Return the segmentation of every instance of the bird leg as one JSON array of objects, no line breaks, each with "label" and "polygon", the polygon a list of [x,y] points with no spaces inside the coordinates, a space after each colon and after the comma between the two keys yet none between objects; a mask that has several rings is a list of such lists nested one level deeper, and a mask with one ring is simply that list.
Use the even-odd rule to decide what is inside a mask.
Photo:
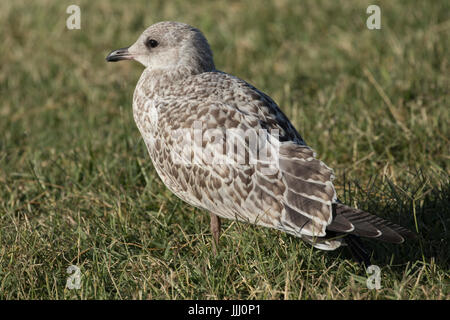
[{"label": "bird leg", "polygon": [[221,227],[221,223],[220,218],[216,215],[212,213],[210,213],[210,225],[211,231],[213,238],[213,245],[212,247],[214,256],[215,255],[217,255],[217,249],[219,241],[220,231]]}]

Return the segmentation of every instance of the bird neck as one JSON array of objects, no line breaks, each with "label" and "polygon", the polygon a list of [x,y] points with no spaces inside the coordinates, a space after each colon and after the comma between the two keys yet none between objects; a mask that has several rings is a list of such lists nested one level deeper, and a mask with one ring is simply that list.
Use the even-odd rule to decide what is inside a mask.
[{"label": "bird neck", "polygon": [[197,74],[202,74],[200,73],[214,71],[214,68],[202,68],[196,67],[176,66],[178,67],[164,68],[155,68],[147,67],[141,76],[141,80],[143,80],[148,84],[146,85],[154,88],[162,85],[179,81]]},{"label": "bird neck", "polygon": [[164,96],[167,92],[167,87],[177,82],[194,75],[199,74],[204,72],[194,69],[187,68],[183,67],[173,68],[153,68],[147,67],[143,72],[137,84],[136,88],[143,93],[150,99],[156,95],[160,96]]},{"label": "bird neck", "polygon": [[149,79],[171,81],[181,80],[181,79],[197,74],[201,73],[201,71],[194,68],[185,67],[181,66],[182,67],[160,68],[146,68],[144,72],[146,73]]}]

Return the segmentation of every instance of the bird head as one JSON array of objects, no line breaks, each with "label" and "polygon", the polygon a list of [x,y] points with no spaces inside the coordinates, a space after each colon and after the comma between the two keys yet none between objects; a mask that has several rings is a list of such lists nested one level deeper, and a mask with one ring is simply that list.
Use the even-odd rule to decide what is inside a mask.
[{"label": "bird head", "polygon": [[202,33],[197,29],[184,23],[174,22],[159,22],[146,29],[139,37],[135,43],[128,47],[115,50],[110,53],[105,59],[109,62],[114,62],[124,60],[135,60],[139,62],[149,69],[158,70],[172,70],[182,68],[198,73],[215,70],[213,59],[212,52],[206,39]]}]

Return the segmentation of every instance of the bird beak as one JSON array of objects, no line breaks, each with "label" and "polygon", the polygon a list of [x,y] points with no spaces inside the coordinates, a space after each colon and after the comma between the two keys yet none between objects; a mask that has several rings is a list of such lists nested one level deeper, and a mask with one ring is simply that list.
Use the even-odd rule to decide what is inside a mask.
[{"label": "bird beak", "polygon": [[128,51],[128,47],[124,48],[123,48],[112,51],[106,58],[106,61],[111,62],[116,62],[122,60],[132,60],[133,58],[132,54]]}]

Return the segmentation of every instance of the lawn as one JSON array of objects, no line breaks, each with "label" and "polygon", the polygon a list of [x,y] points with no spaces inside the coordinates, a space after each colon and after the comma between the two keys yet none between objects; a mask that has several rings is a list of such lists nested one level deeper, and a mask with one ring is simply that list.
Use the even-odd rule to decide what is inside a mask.
[{"label": "lawn", "polygon": [[[0,194],[0,299],[450,299],[450,231],[450,106],[450,1],[440,1],[289,1],[76,1],[81,9],[81,30],[66,29],[67,7],[74,2],[50,0],[32,1],[0,1]],[[298,239],[277,231],[225,220],[218,256],[212,254],[208,214],[184,203],[169,192],[157,176],[133,120],[131,107],[133,90],[143,68],[137,63],[105,63],[109,51],[132,44],[146,27],[163,19],[190,23],[203,31],[213,48],[217,68],[249,81],[274,99],[323,161],[335,170],[337,193],[343,202],[374,213],[418,232],[419,238],[399,246],[365,241],[373,251],[373,263],[381,268],[381,290],[366,288],[367,271],[352,260],[346,248],[329,253],[314,249]],[[371,3],[381,6],[381,30],[368,30],[366,9]],[[77,265],[81,273],[80,289],[66,289],[69,265]]]}]

